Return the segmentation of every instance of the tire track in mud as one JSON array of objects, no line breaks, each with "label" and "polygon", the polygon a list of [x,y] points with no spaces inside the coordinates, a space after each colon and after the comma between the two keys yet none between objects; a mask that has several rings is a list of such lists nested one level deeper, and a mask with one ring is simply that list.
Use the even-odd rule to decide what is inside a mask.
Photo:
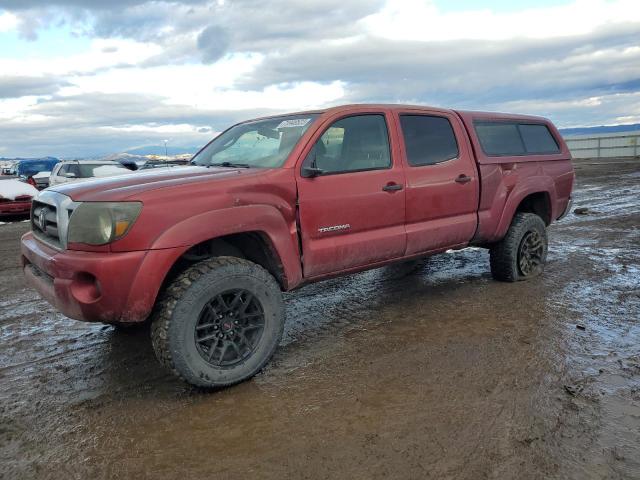
[{"label": "tire track in mud", "polygon": [[[571,215],[551,228],[548,272],[537,282],[501,285],[490,279],[487,252],[471,249],[440,255],[407,270],[388,267],[316,284],[285,295],[288,318],[283,343],[269,368],[253,381],[213,395],[203,395],[179,383],[159,369],[149,345],[147,331],[118,334],[111,327],[78,323],[58,314],[23,285],[15,244],[25,226],[0,225],[0,342],[0,460],[9,476],[51,478],[71,477],[200,476],[214,468],[233,478],[247,478],[259,471],[266,476],[370,477],[388,475],[451,477],[640,478],[637,464],[640,429],[636,427],[640,397],[637,323],[629,320],[637,306],[639,204],[638,174],[610,173],[606,165],[579,179],[575,207],[585,206],[593,210],[588,216]],[[224,456],[205,446],[213,442],[224,444]]]},{"label": "tire track in mud", "polygon": [[553,299],[558,308],[570,311],[576,320],[565,325],[567,374],[563,402],[563,421],[567,423],[566,429],[583,433],[566,438],[561,447],[567,456],[561,471],[569,478],[601,478],[615,475],[624,478],[640,478],[640,351],[640,229],[640,188],[637,181],[637,173],[619,176],[615,185],[588,186],[577,190],[576,205],[587,205],[590,213],[585,216],[570,216],[562,226],[550,258],[565,262],[572,272]]}]

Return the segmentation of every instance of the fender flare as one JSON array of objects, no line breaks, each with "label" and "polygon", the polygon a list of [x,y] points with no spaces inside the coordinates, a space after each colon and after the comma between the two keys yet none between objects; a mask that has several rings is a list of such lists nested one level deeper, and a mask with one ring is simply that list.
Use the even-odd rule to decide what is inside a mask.
[{"label": "fender flare", "polygon": [[297,240],[297,232],[295,224],[289,225],[284,217],[277,208],[269,205],[247,205],[215,210],[202,213],[184,220],[172,226],[161,234],[152,244],[151,250],[177,248],[182,253],[192,246],[205,241],[233,234],[255,232],[263,234],[271,244],[284,273],[283,283],[286,290],[291,289],[302,281],[302,272]]},{"label": "fender flare", "polygon": [[534,176],[529,177],[518,183],[512,192],[508,196],[498,225],[495,234],[496,239],[502,239],[506,233],[512,221],[518,207],[527,196],[538,193],[543,193],[547,195],[549,200],[549,206],[551,210],[550,217],[552,219],[556,218],[556,204],[555,200],[557,197],[555,185],[551,177],[545,176]]}]

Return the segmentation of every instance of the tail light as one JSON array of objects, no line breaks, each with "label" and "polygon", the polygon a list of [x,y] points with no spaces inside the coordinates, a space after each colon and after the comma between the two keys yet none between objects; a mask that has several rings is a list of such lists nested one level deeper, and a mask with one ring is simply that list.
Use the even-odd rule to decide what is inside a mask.
[{"label": "tail light", "polygon": [[37,188],[37,184],[33,177],[34,176],[30,176],[29,178],[28,176],[27,183],[29,184],[36,188]]}]

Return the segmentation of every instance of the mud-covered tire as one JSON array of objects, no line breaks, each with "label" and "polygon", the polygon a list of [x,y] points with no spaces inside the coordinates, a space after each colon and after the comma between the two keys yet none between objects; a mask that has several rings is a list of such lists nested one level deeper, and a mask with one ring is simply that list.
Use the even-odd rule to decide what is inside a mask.
[{"label": "mud-covered tire", "polygon": [[[151,338],[156,357],[167,368],[185,381],[195,386],[206,388],[217,388],[229,386],[243,381],[253,376],[261,370],[274,353],[282,337],[285,319],[285,311],[281,292],[278,283],[264,268],[247,260],[234,257],[216,257],[196,263],[181,274],[163,291],[152,313]],[[245,292],[244,298],[257,313],[251,314],[264,323],[260,335],[251,349],[243,331],[242,351],[232,347],[231,354],[240,356],[236,364],[222,365],[228,356],[225,342],[234,343],[226,337],[220,340],[214,339],[209,345],[201,339],[224,332],[238,338],[241,326],[227,327],[233,323],[225,315],[233,315],[230,309],[223,315],[221,305],[230,306],[227,299],[220,304],[214,304],[221,296],[240,295],[239,306],[243,306],[242,293],[235,292]],[[222,358],[217,366],[211,357],[211,355]],[[211,314],[219,311],[224,318]],[[219,326],[206,327],[217,322]],[[211,347],[214,341],[217,347]],[[247,356],[241,359],[241,353]]]},{"label": "mud-covered tire", "polygon": [[[514,217],[510,227],[503,239],[490,248],[490,265],[493,278],[500,281],[513,282],[534,278],[542,273],[546,261],[548,242],[545,223],[538,215],[530,213],[518,213]],[[530,254],[533,250],[532,245],[536,246],[534,254]],[[531,256],[531,261],[527,261],[527,256]],[[529,263],[535,265],[528,266]]]}]

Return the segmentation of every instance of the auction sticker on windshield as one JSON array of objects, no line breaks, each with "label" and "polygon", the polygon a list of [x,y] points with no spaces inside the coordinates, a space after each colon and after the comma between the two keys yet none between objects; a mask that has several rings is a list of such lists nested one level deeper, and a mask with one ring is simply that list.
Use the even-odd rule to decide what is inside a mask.
[{"label": "auction sticker on windshield", "polygon": [[302,118],[298,119],[291,119],[282,121],[275,129],[288,128],[302,127],[305,126],[311,119],[309,118]]}]

